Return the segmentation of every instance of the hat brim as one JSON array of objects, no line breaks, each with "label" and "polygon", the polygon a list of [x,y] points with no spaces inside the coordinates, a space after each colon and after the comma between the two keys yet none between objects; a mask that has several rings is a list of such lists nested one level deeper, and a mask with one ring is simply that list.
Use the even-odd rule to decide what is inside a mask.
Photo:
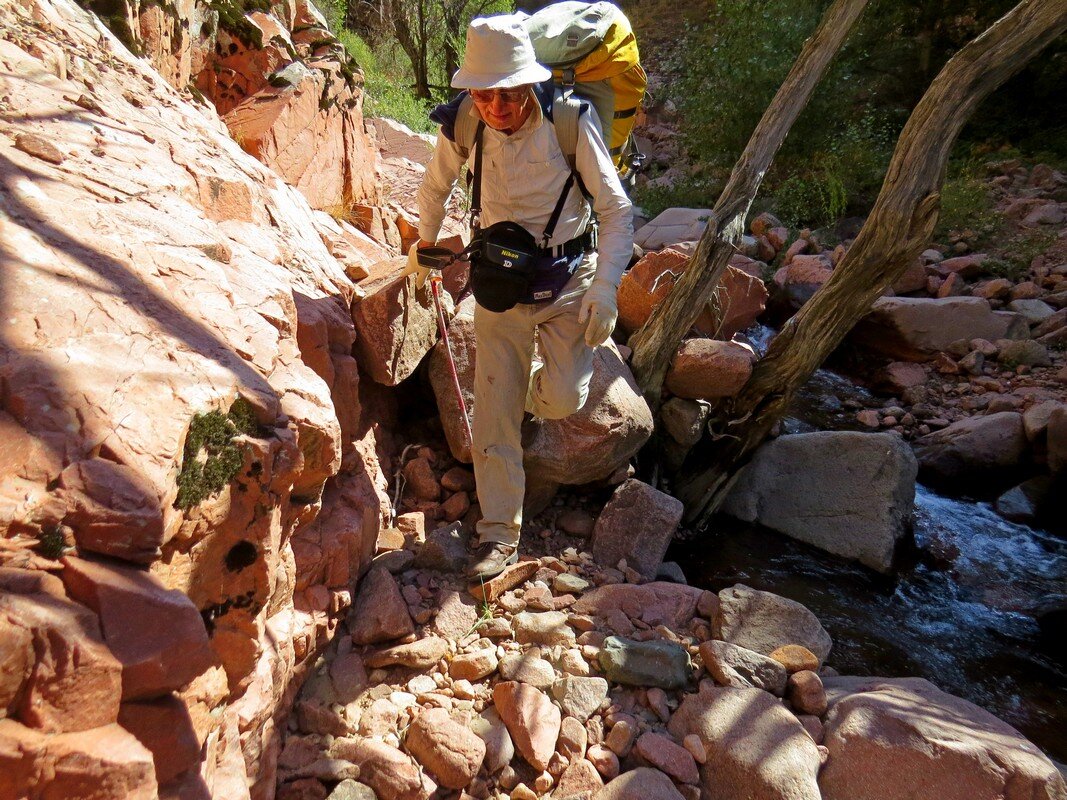
[{"label": "hat brim", "polygon": [[451,87],[462,89],[506,89],[524,85],[535,84],[548,80],[552,77],[551,71],[539,64],[534,63],[517,72],[480,74],[471,72],[461,67],[453,76],[451,80]]}]

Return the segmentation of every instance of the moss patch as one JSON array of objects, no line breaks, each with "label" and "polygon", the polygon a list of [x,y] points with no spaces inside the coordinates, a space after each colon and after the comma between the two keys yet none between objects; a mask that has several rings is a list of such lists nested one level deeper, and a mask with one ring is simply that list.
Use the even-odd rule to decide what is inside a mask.
[{"label": "moss patch", "polygon": [[184,510],[194,507],[207,498],[218,493],[231,482],[241,468],[244,458],[242,448],[233,441],[239,435],[255,435],[258,429],[251,404],[243,398],[238,398],[226,414],[216,410],[194,416],[190,425],[185,444],[182,469],[177,478],[178,491],[174,507]]},{"label": "moss patch", "polygon": [[38,535],[38,542],[34,549],[40,555],[45,558],[52,560],[57,560],[62,557],[66,548],[66,544],[62,530],[58,525],[50,525],[43,528]]}]

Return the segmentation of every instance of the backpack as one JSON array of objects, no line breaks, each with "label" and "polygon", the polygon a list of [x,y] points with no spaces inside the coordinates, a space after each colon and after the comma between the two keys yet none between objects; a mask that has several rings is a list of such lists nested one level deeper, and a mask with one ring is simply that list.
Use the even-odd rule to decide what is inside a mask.
[{"label": "backpack", "polygon": [[[561,149],[574,173],[578,133],[578,119],[585,103],[596,109],[602,136],[610,152],[623,185],[630,189],[645,159],[634,143],[632,132],[636,115],[647,84],[647,77],[640,63],[636,39],[629,21],[621,10],[610,2],[582,2],[578,0],[566,0],[545,7],[525,20],[539,62],[552,71],[553,98],[551,105],[551,117]],[[474,101],[464,93],[455,122],[455,140],[464,154],[469,153],[475,141],[477,120],[469,113]]]}]

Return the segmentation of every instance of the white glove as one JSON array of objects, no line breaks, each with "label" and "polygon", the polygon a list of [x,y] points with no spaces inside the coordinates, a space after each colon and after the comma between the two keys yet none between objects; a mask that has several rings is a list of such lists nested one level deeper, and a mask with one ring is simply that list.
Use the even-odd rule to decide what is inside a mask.
[{"label": "white glove", "polygon": [[409,249],[407,256],[407,262],[403,271],[400,277],[405,277],[412,274],[416,274],[416,287],[420,289],[423,288],[430,273],[430,269],[422,266],[418,262],[416,253],[420,243],[416,241]]},{"label": "white glove", "polygon": [[582,324],[588,320],[588,325],[585,332],[585,342],[590,347],[596,347],[604,343],[612,333],[617,319],[617,288],[604,280],[594,279],[584,296],[580,308],[578,323]]}]

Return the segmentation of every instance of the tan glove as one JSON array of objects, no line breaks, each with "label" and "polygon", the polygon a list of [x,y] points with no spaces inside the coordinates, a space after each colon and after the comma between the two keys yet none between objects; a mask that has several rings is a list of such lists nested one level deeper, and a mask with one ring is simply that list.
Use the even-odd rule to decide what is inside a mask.
[{"label": "tan glove", "polygon": [[431,270],[418,264],[417,255],[417,251],[421,244],[425,246],[423,242],[419,241],[410,246],[407,256],[407,262],[404,269],[401,274],[401,278],[412,274],[416,274],[416,286],[420,289],[424,287]]},{"label": "tan glove", "polygon": [[617,319],[617,289],[605,280],[594,279],[584,296],[580,308],[578,320],[579,324],[589,321],[585,333],[586,344],[590,347],[597,347],[606,341],[614,329]]}]

